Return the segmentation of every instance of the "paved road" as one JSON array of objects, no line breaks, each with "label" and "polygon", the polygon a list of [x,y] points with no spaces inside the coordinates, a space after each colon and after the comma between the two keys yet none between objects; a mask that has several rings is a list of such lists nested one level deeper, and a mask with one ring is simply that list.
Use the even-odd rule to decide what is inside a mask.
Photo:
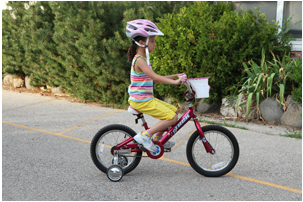
[{"label": "paved road", "polygon": [[[89,200],[137,200],[141,201],[152,200],[181,200],[192,201],[201,200],[205,201],[220,200],[272,200],[283,201],[302,200],[302,144],[301,140],[274,135],[270,135],[252,130],[229,128],[238,139],[240,147],[240,157],[237,165],[231,172],[224,176],[217,178],[208,178],[198,174],[188,165],[185,151],[188,137],[195,129],[191,121],[171,139],[177,143],[171,153],[165,153],[163,158],[156,160],[143,158],[136,169],[123,177],[122,181],[115,183],[109,181],[106,175],[98,170],[91,161],[89,149],[91,139],[100,128],[113,123],[125,124],[137,131],[143,129],[139,124],[135,125],[133,116],[126,111],[72,102],[66,100],[32,94],[2,91],[2,200],[80,200],[84,201]],[[151,117],[145,116],[150,126],[158,121]],[[257,126],[258,129],[262,131],[262,126]]]}]

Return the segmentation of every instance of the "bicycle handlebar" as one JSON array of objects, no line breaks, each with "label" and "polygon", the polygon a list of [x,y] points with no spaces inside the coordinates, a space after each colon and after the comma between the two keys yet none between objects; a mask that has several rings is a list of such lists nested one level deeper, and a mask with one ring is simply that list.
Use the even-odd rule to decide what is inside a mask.
[{"label": "bicycle handlebar", "polygon": [[[185,81],[184,85],[186,86],[190,93],[192,93],[192,91],[190,87],[190,83],[187,81]],[[180,75],[179,78],[181,77],[185,77],[183,78],[187,79],[187,75],[183,73],[183,74]]]},{"label": "bicycle handlebar", "polygon": [[[188,90],[184,93],[184,96],[189,99],[190,99],[194,98],[195,94],[195,93],[192,89],[190,84],[189,81],[185,81],[184,85],[186,86]],[[179,77],[184,77],[186,80],[187,78],[186,74],[182,74],[178,77],[181,78]]]},{"label": "bicycle handlebar", "polygon": [[184,84],[186,86],[190,93],[191,95],[193,93],[192,90],[191,86],[190,88],[190,84],[187,80]]}]

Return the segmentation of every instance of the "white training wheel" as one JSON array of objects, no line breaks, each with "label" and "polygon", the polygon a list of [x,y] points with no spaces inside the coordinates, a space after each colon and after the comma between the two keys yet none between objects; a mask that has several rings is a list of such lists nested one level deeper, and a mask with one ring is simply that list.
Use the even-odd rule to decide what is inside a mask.
[{"label": "white training wheel", "polygon": [[107,176],[111,181],[116,182],[117,182],[121,180],[123,176],[123,170],[121,166],[117,165],[114,165],[110,166],[107,170]]}]

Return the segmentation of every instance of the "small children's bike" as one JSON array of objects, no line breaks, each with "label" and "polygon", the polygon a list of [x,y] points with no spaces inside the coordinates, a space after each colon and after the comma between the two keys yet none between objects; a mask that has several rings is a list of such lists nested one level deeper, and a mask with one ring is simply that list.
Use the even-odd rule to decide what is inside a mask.
[{"label": "small children's bike", "polygon": [[[90,147],[91,158],[98,169],[105,173],[110,180],[116,182],[121,180],[123,176],[136,168],[141,160],[142,156],[142,152],[146,152],[147,156],[153,159],[157,159],[161,157],[165,151],[170,153],[171,149],[166,149],[162,146],[172,137],[192,118],[197,129],[190,137],[187,144],[186,151],[188,161],[192,168],[198,173],[208,177],[218,177],[224,175],[233,169],[238,160],[239,154],[239,146],[236,138],[229,130],[221,126],[215,125],[208,125],[201,128],[194,110],[192,103],[195,99],[195,92],[187,80],[185,84],[188,89],[184,94],[189,105],[189,110],[180,118],[176,124],[167,129],[165,134],[160,141],[153,141],[159,151],[155,152],[151,152],[143,147],[143,145],[137,143],[134,139],[136,132],[127,126],[119,124],[115,124],[109,125],[99,130],[93,138]],[[140,118],[146,131],[148,126],[144,118],[143,114],[133,108],[129,107],[128,111],[137,117],[136,124]]]}]

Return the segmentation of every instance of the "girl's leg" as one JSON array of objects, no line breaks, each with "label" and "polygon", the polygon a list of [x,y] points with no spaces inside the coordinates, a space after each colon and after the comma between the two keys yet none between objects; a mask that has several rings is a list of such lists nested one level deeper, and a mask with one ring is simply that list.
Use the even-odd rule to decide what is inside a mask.
[{"label": "girl's leg", "polygon": [[[149,129],[141,133],[140,131],[135,137],[134,136],[135,141],[141,144],[143,144],[144,147],[150,151],[155,152],[158,150],[152,141],[151,138],[156,132],[160,132],[166,129],[170,126],[176,123],[178,119],[178,117],[176,114],[173,119],[169,120],[163,120],[159,122],[155,125]],[[174,142],[168,142],[163,145],[164,147],[164,148],[168,149],[172,148],[175,144]],[[162,138],[162,135],[161,136]]]},{"label": "girl's leg", "polygon": [[178,121],[178,117],[175,112],[177,111],[177,108],[155,98],[155,99],[146,102],[140,103],[135,103],[131,101],[129,101],[132,107],[142,112],[150,115],[154,117],[155,118],[162,120],[161,121],[157,123],[157,124],[146,131],[140,132],[134,137],[135,141],[136,141],[141,144],[147,149],[151,151],[157,151],[157,149],[153,142],[151,141],[150,137],[154,134],[158,132],[160,132],[166,129],[170,126],[174,124]]},{"label": "girl's leg", "polygon": [[176,114],[173,119],[169,120],[162,120],[155,125],[149,129],[149,131],[152,135],[158,132],[160,132],[166,129],[174,124],[178,121],[178,117]]},{"label": "girl's leg", "polygon": [[[153,140],[155,141],[159,141],[162,137],[164,132],[157,132],[154,137]],[[178,117],[179,110],[176,111],[176,116]],[[167,129],[169,127],[168,125]]]},{"label": "girl's leg", "polygon": [[155,141],[159,141],[162,137],[164,132],[159,132],[157,133],[156,133],[153,139]]}]

